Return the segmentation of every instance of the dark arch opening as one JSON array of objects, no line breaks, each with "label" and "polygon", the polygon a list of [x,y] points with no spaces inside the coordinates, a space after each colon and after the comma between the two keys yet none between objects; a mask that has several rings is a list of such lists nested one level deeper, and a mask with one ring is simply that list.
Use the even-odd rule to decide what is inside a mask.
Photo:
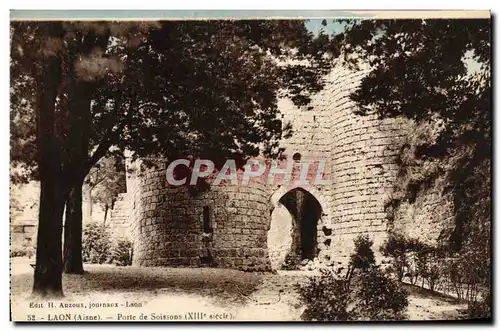
[{"label": "dark arch opening", "polygon": [[293,238],[292,251],[290,252],[295,258],[296,262],[306,259],[311,260],[317,256],[317,229],[318,221],[322,214],[322,209],[320,204],[316,198],[309,192],[301,188],[295,188],[286,193],[279,202],[286,207],[293,217],[294,221],[292,234]]}]

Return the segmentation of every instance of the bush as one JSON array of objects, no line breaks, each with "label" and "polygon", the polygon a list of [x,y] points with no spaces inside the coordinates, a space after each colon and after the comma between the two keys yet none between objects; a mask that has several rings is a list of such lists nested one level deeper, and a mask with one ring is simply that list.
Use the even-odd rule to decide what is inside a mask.
[{"label": "bush", "polygon": [[350,301],[349,292],[348,280],[340,276],[338,272],[336,273],[331,269],[320,269],[320,276],[308,278],[308,282],[303,286],[298,287],[299,296],[306,305],[306,309],[301,317],[308,321],[341,321],[352,320],[353,314],[348,311],[348,305]]},{"label": "bush", "polygon": [[380,251],[384,257],[390,257],[392,264],[392,269],[397,279],[401,282],[404,277],[406,271],[409,266],[407,256],[407,240],[404,236],[397,234],[390,234],[387,240],[383,244],[380,248]]},{"label": "bush", "polygon": [[330,269],[321,269],[321,275],[309,278],[305,285],[299,285],[298,291],[301,301],[305,303],[306,309],[301,317],[306,320],[330,321],[365,320],[399,320],[405,317],[404,313],[408,305],[407,292],[401,287],[400,283],[388,278],[375,263],[373,251],[371,247],[373,243],[367,236],[360,236],[355,241],[355,252],[351,256],[348,270],[346,274]]},{"label": "bush", "polygon": [[360,270],[356,277],[357,292],[355,294],[357,301],[355,307],[355,316],[360,320],[399,320],[404,319],[406,307],[408,306],[407,292],[405,291],[400,282],[395,281],[384,275],[378,266],[373,266],[364,270]]},{"label": "bush", "polygon": [[126,239],[122,238],[122,239],[117,240],[113,247],[111,259],[114,264],[118,266],[128,266],[132,264],[132,257],[133,246],[132,242]]},{"label": "bush", "polygon": [[90,263],[102,264],[107,262],[110,258],[110,254],[111,242],[109,233],[108,228],[95,222],[84,224],[82,236],[82,256],[83,262]]},{"label": "bush", "polygon": [[27,246],[23,246],[21,247],[12,247],[10,251],[10,257],[26,257],[30,258],[34,256],[35,254],[35,250],[33,247]]},{"label": "bush", "polygon": [[24,249],[20,248],[16,248],[12,247],[10,251],[10,257],[22,257],[26,256],[26,251]]},{"label": "bush", "polygon": [[361,235],[357,237],[354,241],[355,247],[355,252],[351,255],[350,260],[350,265],[354,268],[364,269],[369,268],[375,265],[375,260],[374,253],[371,247],[373,245],[373,241],[370,240],[368,236]]},{"label": "bush", "polygon": [[467,317],[471,319],[480,319],[491,318],[491,293],[488,293],[481,301],[475,302],[477,301],[469,302],[467,312]]},{"label": "bush", "polygon": [[408,238],[400,234],[391,233],[389,237],[383,244],[380,249],[380,251],[384,257],[390,258],[391,262],[391,271],[400,282],[406,277],[407,277],[411,284],[415,285],[419,277],[426,280],[431,284],[435,284],[436,281],[437,269],[429,270],[428,264],[430,255],[434,256],[436,253],[436,248],[435,248],[423,243],[418,239]]},{"label": "bush", "polygon": [[455,253],[446,259],[443,273],[456,295],[458,299],[474,303],[485,293],[489,292],[490,286],[490,273],[489,266],[484,264],[480,256],[479,256],[474,252],[467,251],[465,252]]}]

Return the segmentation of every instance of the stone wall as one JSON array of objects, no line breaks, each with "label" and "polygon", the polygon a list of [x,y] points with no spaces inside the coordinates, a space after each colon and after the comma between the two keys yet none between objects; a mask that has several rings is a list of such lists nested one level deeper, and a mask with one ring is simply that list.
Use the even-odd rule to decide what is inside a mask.
[{"label": "stone wall", "polygon": [[127,193],[120,193],[118,196],[113,209],[110,212],[110,216],[107,224],[111,230],[112,237],[116,239],[121,238],[130,240],[131,238],[129,219],[131,211],[130,201],[127,196]]},{"label": "stone wall", "polygon": [[36,219],[32,220],[27,220],[19,221],[14,224],[11,223],[10,228],[10,244],[12,248],[32,247],[32,248],[36,247],[37,229]]},{"label": "stone wall", "polygon": [[136,251],[140,251],[143,244],[142,240],[139,236],[140,231],[140,221],[143,217],[142,182],[143,176],[142,171],[143,167],[141,159],[134,162],[127,160],[126,165],[126,186],[127,190],[126,197],[129,217],[128,220],[129,231],[133,245],[133,265],[139,265],[138,261],[136,258]]},{"label": "stone wall", "polygon": [[423,188],[417,194],[415,201],[403,201],[395,211],[391,230],[397,233],[403,234],[405,237],[418,239],[422,242],[432,246],[439,246],[443,244],[447,244],[451,234],[455,226],[454,219],[454,213],[453,196],[451,192],[444,192],[444,177],[440,176],[430,187]]}]

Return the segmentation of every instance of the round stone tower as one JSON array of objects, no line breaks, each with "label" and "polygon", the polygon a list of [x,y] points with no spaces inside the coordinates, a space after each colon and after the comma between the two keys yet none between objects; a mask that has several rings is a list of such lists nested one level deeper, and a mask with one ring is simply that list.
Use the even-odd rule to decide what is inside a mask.
[{"label": "round stone tower", "polygon": [[168,186],[166,178],[166,162],[156,162],[154,168],[143,167],[135,173],[135,184],[139,189],[139,200],[135,207],[140,209],[135,217],[134,246],[134,264],[142,266],[212,266],[261,271],[271,270],[267,250],[267,233],[269,225],[269,189],[259,182],[250,182],[246,185],[225,185],[211,186],[207,191],[200,191],[184,186],[180,187]]}]

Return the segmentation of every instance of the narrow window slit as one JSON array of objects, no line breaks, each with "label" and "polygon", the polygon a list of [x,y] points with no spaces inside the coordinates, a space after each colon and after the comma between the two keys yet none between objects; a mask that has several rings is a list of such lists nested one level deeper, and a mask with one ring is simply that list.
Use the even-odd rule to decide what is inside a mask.
[{"label": "narrow window slit", "polygon": [[204,206],[206,207],[203,207],[203,232],[207,233],[211,233],[213,231],[211,222],[210,217],[210,210],[208,206]]}]

